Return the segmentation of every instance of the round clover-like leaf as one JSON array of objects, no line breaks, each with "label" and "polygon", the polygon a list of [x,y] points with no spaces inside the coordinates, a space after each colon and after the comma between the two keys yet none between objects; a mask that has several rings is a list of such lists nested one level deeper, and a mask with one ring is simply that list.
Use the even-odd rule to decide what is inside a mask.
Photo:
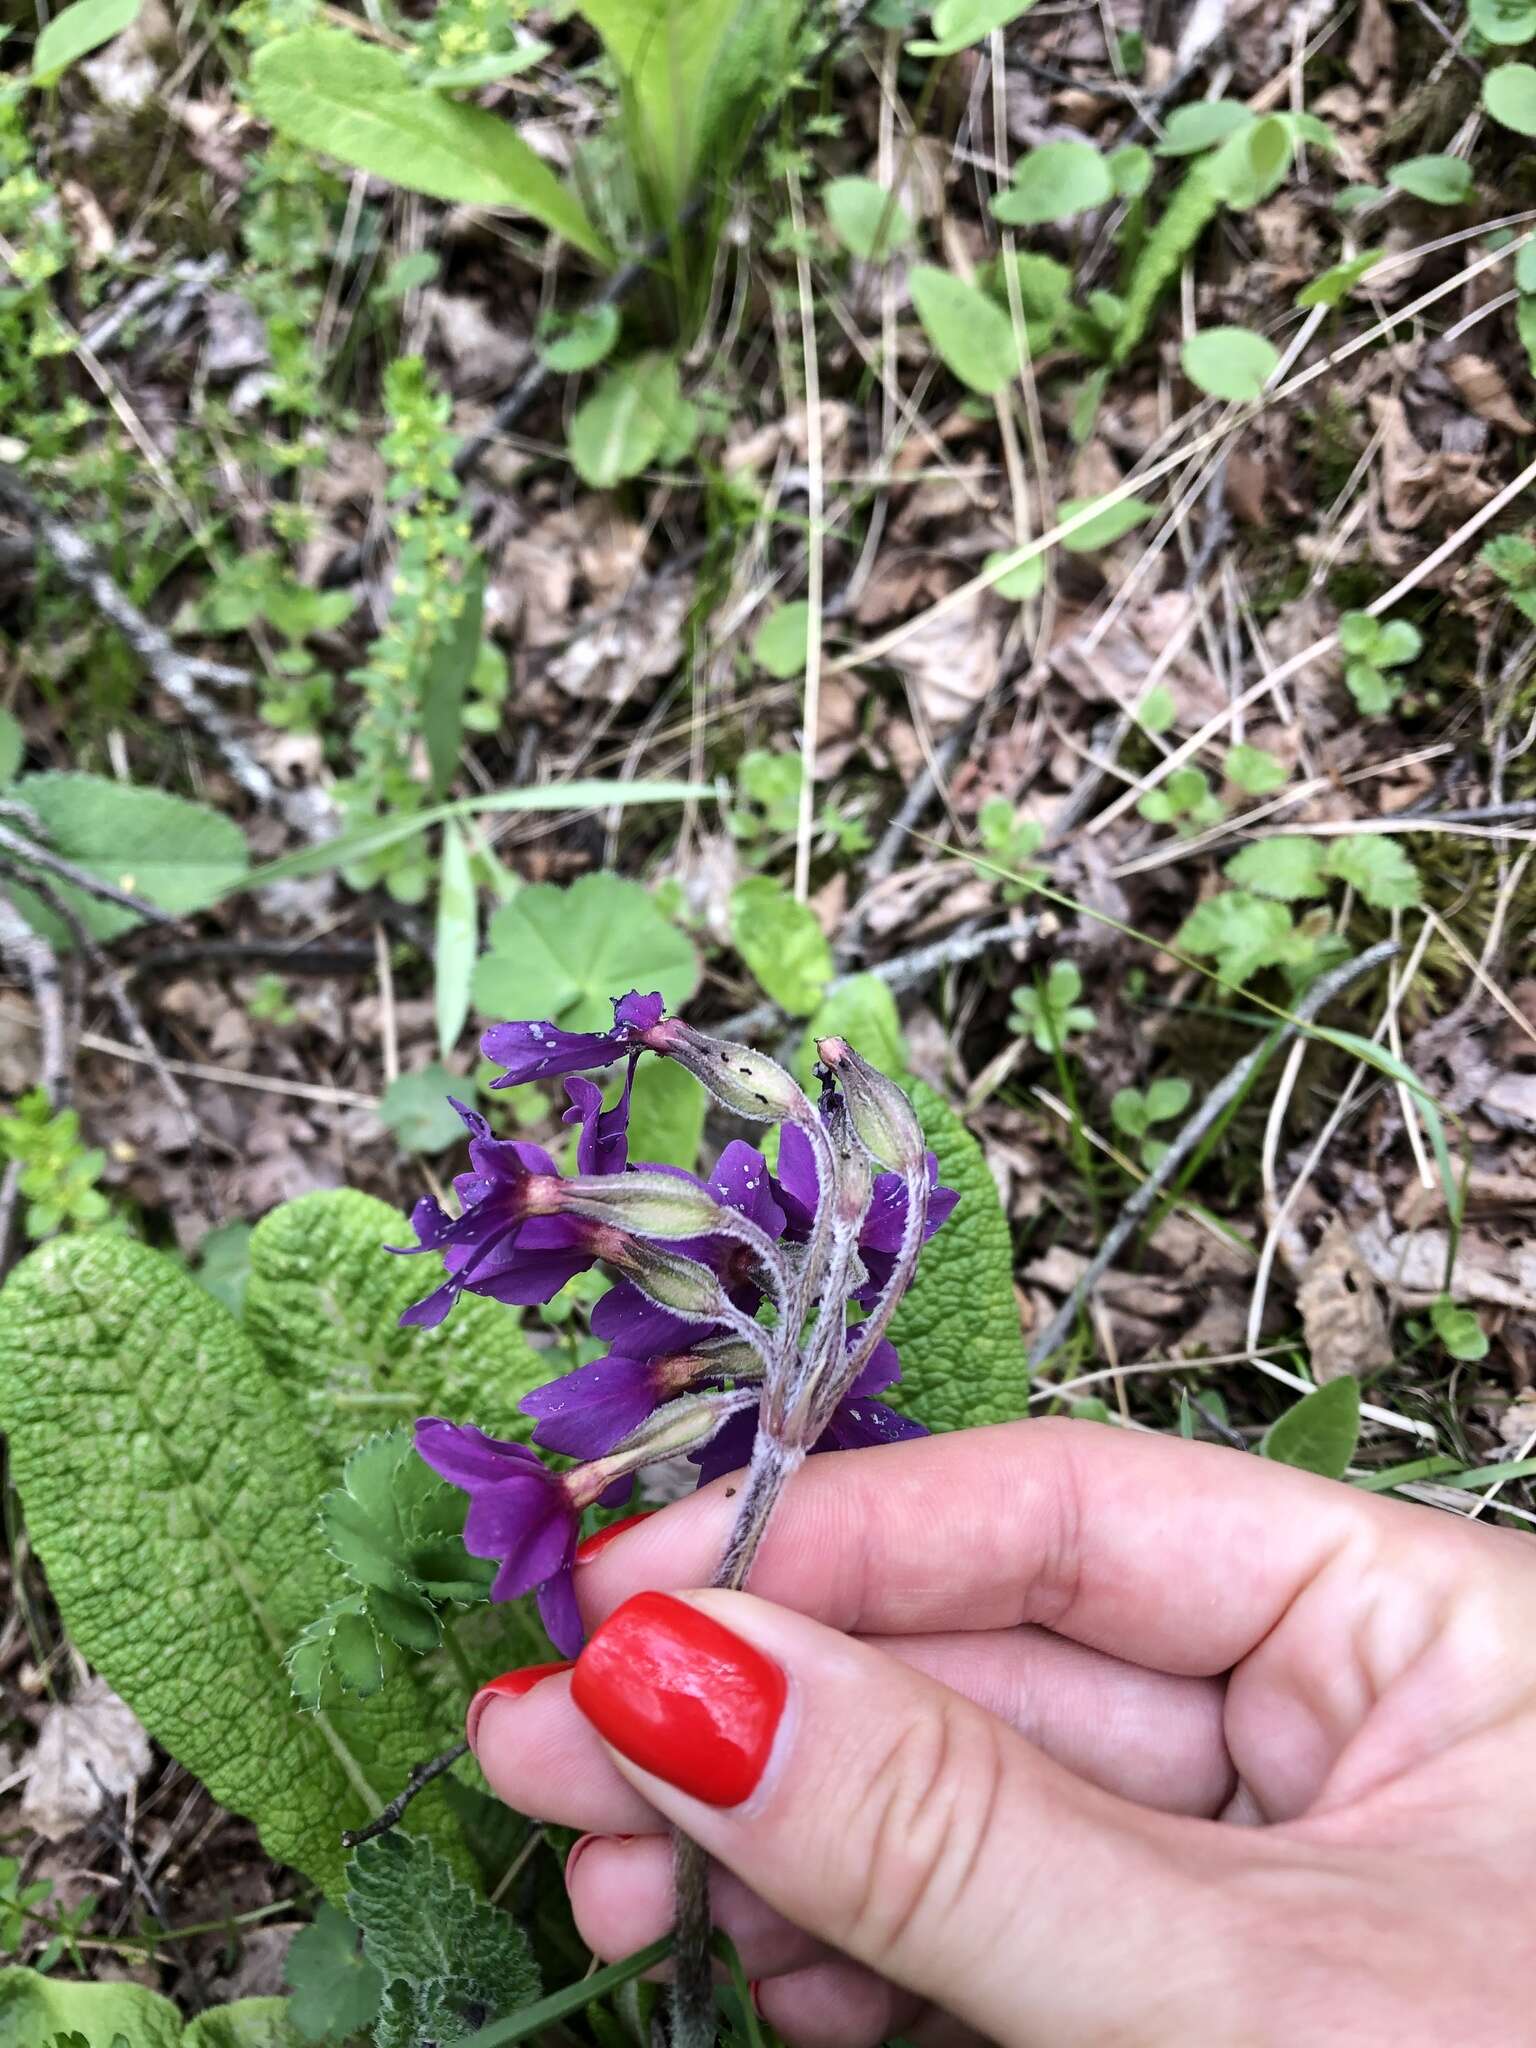
[{"label": "round clover-like leaf", "polygon": [[1015,168],[1013,185],[994,199],[992,209],[996,217],[1008,225],[1025,226],[1062,221],[1106,203],[1114,195],[1115,185],[1112,169],[1098,150],[1086,142],[1066,141],[1045,144],[1029,152]]},{"label": "round clover-like leaf", "polygon": [[1508,63],[1495,68],[1484,78],[1482,96],[1484,108],[1495,121],[1521,135],[1536,136],[1536,67],[1523,63]]},{"label": "round clover-like leaf", "polygon": [[1491,44],[1507,46],[1521,45],[1536,37],[1536,7],[1531,0],[1468,0],[1468,16],[1480,35]]},{"label": "round clover-like leaf", "polygon": [[1253,121],[1253,113],[1241,103],[1224,100],[1192,102],[1175,109],[1167,120],[1163,140],[1157,145],[1157,154],[1166,157],[1194,154],[1212,147]]},{"label": "round clover-like leaf", "polygon": [[1246,329],[1228,326],[1204,330],[1190,337],[1181,351],[1181,363],[1190,381],[1210,396],[1236,402],[1250,402],[1259,398],[1281,359],[1273,344],[1263,336]]},{"label": "round clover-like leaf", "polygon": [[700,969],[694,946],[665,918],[643,886],[603,872],[583,877],[568,887],[545,884],[527,886],[491,918],[488,951],[477,965],[473,997],[481,1012],[492,1016],[545,1018],[573,1030],[596,1030],[612,1024],[611,998],[634,988],[661,991],[671,1009],[679,1008],[696,990]]}]

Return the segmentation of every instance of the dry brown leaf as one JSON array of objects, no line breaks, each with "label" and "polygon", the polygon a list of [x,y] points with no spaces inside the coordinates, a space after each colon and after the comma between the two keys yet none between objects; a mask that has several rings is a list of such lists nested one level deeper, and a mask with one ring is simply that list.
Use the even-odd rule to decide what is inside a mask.
[{"label": "dry brown leaf", "polygon": [[669,675],[683,656],[683,629],[694,595],[694,579],[681,576],[637,589],[619,612],[577,636],[547,667],[547,678],[568,695],[587,701],[599,700],[615,706],[629,700],[641,682]]},{"label": "dry brown leaf", "polygon": [[1355,32],[1347,57],[1348,69],[1361,88],[1369,88],[1379,76],[1392,77],[1395,68],[1396,46],[1395,29],[1384,0],[1358,0],[1355,19]]},{"label": "dry brown leaf", "polygon": [[1533,432],[1532,423],[1521,413],[1502,374],[1490,360],[1472,353],[1464,353],[1451,358],[1444,366],[1445,372],[1467,404],[1478,418],[1522,434]]},{"label": "dry brown leaf", "polygon": [[[1435,1228],[1392,1233],[1385,1214],[1379,1211],[1356,1227],[1356,1240],[1374,1276],[1409,1306],[1426,1306],[1445,1291],[1450,1238],[1447,1231]],[[1536,1314],[1536,1246],[1503,1244],[1486,1235],[1471,1231],[1462,1234],[1448,1290],[1458,1302],[1508,1307]]]},{"label": "dry brown leaf", "polygon": [[1337,1216],[1330,1224],[1308,1262],[1298,1285],[1297,1296],[1314,1377],[1321,1384],[1349,1375],[1359,1376],[1390,1364],[1393,1355],[1385,1312],[1377,1293],[1370,1267],[1347,1227]]},{"label": "dry brown leaf", "polygon": [[108,1798],[125,1797],[151,1766],[149,1737],[130,1708],[98,1676],[92,1675],[70,1701],[56,1702],[47,1709],[31,1757],[21,1809],[22,1822],[50,1841],[58,1842],[93,1818]]},{"label": "dry brown leaf", "polygon": [[901,645],[894,658],[907,673],[916,700],[935,735],[943,736],[985,697],[997,678],[1002,626],[997,610],[980,594],[962,606],[919,627]]}]

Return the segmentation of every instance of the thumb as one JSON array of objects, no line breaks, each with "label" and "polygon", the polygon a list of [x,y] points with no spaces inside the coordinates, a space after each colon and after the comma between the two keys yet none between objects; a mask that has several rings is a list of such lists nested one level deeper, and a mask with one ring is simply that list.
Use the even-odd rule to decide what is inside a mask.
[{"label": "thumb", "polygon": [[647,1591],[622,1604],[595,1633],[574,1668],[571,1696],[643,1796],[789,1920],[1003,2044],[1176,2038],[1241,2039],[1238,2015],[1222,2016],[1241,1977],[1219,1929],[1230,1922],[1231,1831],[1141,1810],[1077,1779],[972,1702],[873,1647],[746,1594],[712,1591],[681,1598]]}]

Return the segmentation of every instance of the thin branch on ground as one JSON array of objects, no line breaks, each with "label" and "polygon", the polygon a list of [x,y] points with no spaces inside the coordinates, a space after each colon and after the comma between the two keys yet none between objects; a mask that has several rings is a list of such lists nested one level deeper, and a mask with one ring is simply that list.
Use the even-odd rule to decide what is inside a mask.
[{"label": "thin branch on ground", "polygon": [[[197,687],[197,673],[207,674],[207,664],[194,664],[181,654],[167,633],[148,619],[117,585],[93,547],[74,526],[46,507],[14,469],[0,464],[0,503],[29,526],[37,543],[44,546],[62,574],[122,636],[154,680],[216,747],[235,780],[257,804],[277,809],[293,829],[308,839],[322,836],[323,813],[309,794],[282,789],[240,736],[232,719]],[[232,669],[226,675],[257,687],[257,679]]]},{"label": "thin branch on ground", "polygon": [[0,824],[0,856],[6,856],[6,866],[21,880],[27,880],[25,871],[29,865],[93,898],[129,912],[148,923],[168,924],[175,921],[172,916],[147,900],[117,886],[55,853],[49,848]]},{"label": "thin branch on ground", "polygon": [[1397,941],[1385,940],[1319,979],[1304,995],[1289,1018],[1241,1060],[1207,1096],[1133,1194],[1055,1316],[1029,1347],[1029,1366],[1033,1372],[1063,1345],[1087,1300],[1178,1171],[1270,1057],[1316,1017],[1323,1008],[1354,983],[1399,953]]},{"label": "thin branch on ground", "polygon": [[360,1828],[344,1830],[341,1836],[342,1846],[349,1850],[386,1833],[397,1825],[413,1800],[434,1781],[452,1768],[468,1751],[468,1741],[461,1741],[435,1757],[415,1766],[401,1791],[369,1822]]}]

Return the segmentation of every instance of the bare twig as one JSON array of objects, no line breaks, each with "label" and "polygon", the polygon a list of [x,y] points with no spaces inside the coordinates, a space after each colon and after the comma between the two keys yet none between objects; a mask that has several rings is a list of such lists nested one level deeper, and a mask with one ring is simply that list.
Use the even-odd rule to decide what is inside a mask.
[{"label": "bare twig", "polygon": [[[1031,918],[982,927],[970,926],[926,946],[872,966],[866,971],[896,993],[921,985],[950,966],[962,964],[1005,946],[1029,944],[1038,929],[1038,920]],[[747,1040],[782,1025],[785,1014],[776,1004],[766,1001],[716,1027],[720,1036]],[[830,982],[825,993],[830,997],[858,977],[846,973]]]},{"label": "bare twig", "polygon": [[[47,548],[62,574],[122,636],[157,683],[207,735],[223,757],[232,775],[256,803],[277,809],[294,829],[308,839],[321,836],[315,805],[302,793],[283,790],[252,754],[226,713],[197,687],[196,674],[208,674],[207,664],[194,664],[180,653],[168,634],[146,617],[118,586],[88,541],[70,524],[47,508],[13,469],[0,464],[0,504],[25,521],[38,543]],[[254,685],[255,679],[233,669],[228,675]]]},{"label": "bare twig", "polygon": [[452,1768],[468,1751],[468,1741],[462,1741],[437,1756],[414,1767],[401,1791],[368,1823],[361,1828],[344,1830],[341,1836],[342,1847],[350,1850],[389,1831],[398,1824],[411,1802],[434,1781]]},{"label": "bare twig", "polygon": [[1289,1018],[1241,1060],[1209,1094],[1129,1200],[1059,1310],[1030,1346],[1029,1363],[1032,1372],[1061,1347],[1089,1296],[1173,1177],[1273,1053],[1314,1019],[1325,1006],[1348,987],[1398,953],[1397,942],[1385,940],[1319,979],[1304,995]]},{"label": "bare twig", "polygon": [[130,912],[147,923],[174,923],[171,916],[152,903],[59,856],[45,846],[0,824],[0,855],[6,856],[6,865],[14,871],[32,866],[96,899]]}]

